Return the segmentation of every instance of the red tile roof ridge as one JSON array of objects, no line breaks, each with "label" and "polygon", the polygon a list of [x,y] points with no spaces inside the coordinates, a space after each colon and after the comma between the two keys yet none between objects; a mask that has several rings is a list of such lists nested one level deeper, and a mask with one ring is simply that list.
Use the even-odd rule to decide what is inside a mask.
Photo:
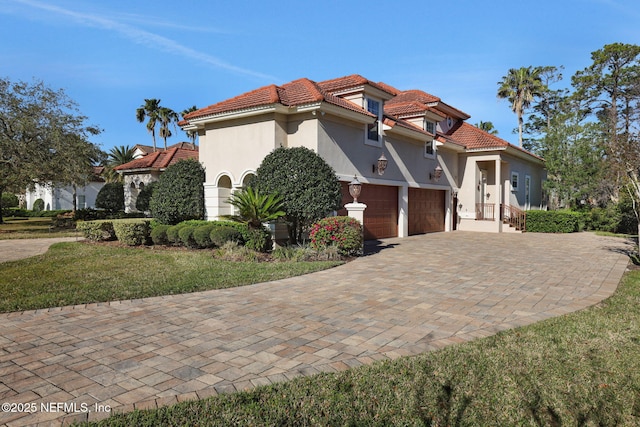
[{"label": "red tile roof ridge", "polygon": [[452,128],[447,134],[446,136],[450,137],[463,145],[469,150],[479,149],[504,148],[510,147],[516,149],[541,160],[545,160],[543,158],[523,148],[510,143],[473,125],[462,121],[457,123]]},{"label": "red tile roof ridge", "polygon": [[165,150],[159,150],[124,164],[114,167],[115,170],[155,169],[163,169],[181,160],[192,158],[197,159],[199,156],[199,151],[192,149],[175,147]]},{"label": "red tile roof ridge", "polygon": [[330,93],[333,93],[357,87],[367,84],[392,95],[396,94],[388,89],[394,89],[390,86],[386,85],[381,85],[366,78],[358,74],[353,74],[351,75],[345,76],[318,82],[318,86],[322,89]]}]

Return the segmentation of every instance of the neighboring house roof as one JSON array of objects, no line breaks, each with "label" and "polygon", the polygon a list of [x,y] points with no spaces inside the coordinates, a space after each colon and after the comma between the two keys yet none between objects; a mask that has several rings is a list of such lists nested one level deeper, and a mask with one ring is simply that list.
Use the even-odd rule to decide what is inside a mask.
[{"label": "neighboring house roof", "polygon": [[154,170],[162,170],[184,159],[198,159],[199,155],[198,149],[179,148],[180,147],[175,147],[165,150],[160,150],[146,155],[142,157],[121,165],[115,167],[114,170],[118,171],[145,170],[151,169]]},{"label": "neighboring house roof", "polygon": [[[138,150],[144,155],[149,154],[154,152],[153,146],[148,145],[136,144],[133,148],[134,150]],[[190,149],[196,149],[197,151],[197,147],[195,144],[188,142],[180,142],[169,146],[168,145],[167,149],[174,148],[174,147]]]},{"label": "neighboring house roof", "polygon": [[103,182],[105,181],[102,175],[106,167],[102,166],[93,166],[93,175],[91,181],[96,182]]}]

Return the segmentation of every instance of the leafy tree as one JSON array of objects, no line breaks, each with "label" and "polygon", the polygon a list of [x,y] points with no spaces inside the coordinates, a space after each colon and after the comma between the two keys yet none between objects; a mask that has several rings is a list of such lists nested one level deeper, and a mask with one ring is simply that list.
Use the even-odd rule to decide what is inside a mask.
[{"label": "leafy tree", "polygon": [[[19,193],[39,182],[44,183],[52,182],[57,183],[80,184],[90,175],[93,160],[100,157],[100,152],[95,145],[88,142],[88,136],[100,133],[99,129],[85,124],[87,118],[80,114],[76,103],[61,90],[54,91],[42,82],[27,83],[23,82],[12,82],[7,79],[0,79],[0,192],[9,191]],[[0,224],[2,219],[0,205]]]},{"label": "leafy tree", "polygon": [[637,221],[640,225],[638,210],[640,202],[640,52],[640,46],[614,42],[591,54],[593,64],[576,74],[571,81],[576,90],[576,96],[590,105],[601,125],[601,137],[604,142],[604,149],[610,173],[608,179],[613,188],[612,198],[619,200],[619,190],[626,191],[630,195]]},{"label": "leafy tree", "polygon": [[289,237],[292,244],[301,241],[303,231],[309,228],[315,221],[324,217],[331,212],[339,209],[341,200],[341,187],[334,170],[318,155],[306,147],[285,148],[281,147],[276,149],[265,157],[256,172],[256,176],[250,186],[265,194],[279,194],[283,199],[283,208],[289,231]]},{"label": "leafy tree", "polygon": [[101,189],[96,197],[96,208],[104,209],[111,213],[122,211],[124,211],[124,188],[122,183],[118,182],[114,182],[110,183],[106,183]]},{"label": "leafy tree", "polygon": [[232,205],[237,209],[238,213],[230,218],[239,222],[245,223],[251,228],[256,229],[260,229],[263,223],[278,219],[286,214],[282,209],[282,198],[274,194],[261,194],[258,190],[248,187],[240,192],[234,193],[228,201]]},{"label": "leafy tree", "polygon": [[158,119],[160,122],[159,136],[164,139],[164,150],[167,151],[167,138],[172,136],[172,133],[169,127],[173,124],[175,129],[175,124],[178,120],[178,115],[172,110],[166,107],[160,107],[158,111]]},{"label": "leafy tree", "polygon": [[[191,142],[191,143],[195,145],[196,141],[197,131],[193,130],[185,130],[186,133]],[[184,120],[184,116],[192,112],[197,111],[198,108],[194,105],[193,106],[188,108],[188,109],[183,110],[180,114]]]},{"label": "leafy tree", "polygon": [[541,67],[530,67],[522,67],[518,69],[510,69],[500,82],[498,82],[499,87],[497,95],[499,99],[507,99],[511,104],[511,108],[518,118],[519,145],[523,147],[523,137],[524,113],[536,96],[540,95],[544,89],[544,85],[540,77]]},{"label": "leafy tree", "polygon": [[157,122],[159,121],[158,114],[160,107],[160,99],[144,99],[145,103],[140,106],[136,111],[136,117],[137,121],[141,123],[144,122],[145,118],[149,118],[147,122],[146,127],[148,131],[152,136],[154,153],[156,151],[156,147],[155,130]]},{"label": "leafy tree", "polygon": [[499,133],[498,132],[494,127],[493,123],[489,121],[488,122],[480,121],[481,122],[475,124],[476,127],[488,133],[493,135],[497,135]]},{"label": "leafy tree", "polygon": [[202,166],[196,159],[184,159],[168,167],[161,176],[153,193],[149,206],[153,217],[163,224],[175,224],[187,220],[204,218],[204,184],[205,174]]}]

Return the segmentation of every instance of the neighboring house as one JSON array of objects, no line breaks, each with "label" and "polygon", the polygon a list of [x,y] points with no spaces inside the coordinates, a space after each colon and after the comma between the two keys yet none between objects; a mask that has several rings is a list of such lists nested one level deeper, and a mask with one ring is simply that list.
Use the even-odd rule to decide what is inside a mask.
[{"label": "neighboring house", "polygon": [[[137,144],[133,147],[134,149],[134,158],[139,158],[143,156],[154,152],[153,147],[148,145]],[[198,150],[197,145],[189,142],[180,142],[170,146],[166,149],[177,148],[182,148],[194,150]],[[156,151],[162,151],[164,148],[156,148]]]},{"label": "neighboring house", "polygon": [[[198,131],[200,143],[200,160],[206,169],[205,198],[207,218],[212,220],[233,212],[227,201],[232,192],[245,186],[265,156],[277,147],[303,146],[314,150],[332,166],[343,187],[343,204],[353,201],[348,192],[348,183],[356,176],[363,186],[359,201],[367,205],[364,215],[365,238],[370,239],[405,236],[436,231],[469,230],[501,232],[510,229],[507,220],[519,215],[519,210],[545,208],[541,186],[546,176],[543,159],[466,123],[470,116],[444,102],[439,98],[419,90],[401,91],[386,84],[373,82],[357,74],[317,83],[304,78],[280,86],[269,85],[187,114],[180,124],[184,130]],[[378,168],[378,160],[385,159],[386,169]]]},{"label": "neighboring house", "polygon": [[[198,147],[190,143],[179,143],[169,147],[166,151],[158,150],[154,152],[151,146],[151,152],[140,157],[132,161],[115,167],[114,169],[123,176],[124,180],[125,206],[125,212],[137,212],[136,206],[136,202],[138,195],[143,188],[150,183],[158,180],[162,172],[169,166],[183,159],[198,159]],[[136,148],[141,147],[137,145]]]},{"label": "neighboring house", "polygon": [[[72,210],[74,190],[72,186],[63,186],[50,183],[45,184],[35,184],[34,190],[28,190],[24,196],[25,208],[31,210],[34,203],[37,199],[42,199],[45,204],[45,210]],[[97,166],[93,168],[93,174],[89,181],[86,185],[76,187],[76,195],[77,209],[91,208],[95,208],[95,202],[97,195],[104,184],[104,180],[101,176],[104,170],[103,166]]]}]

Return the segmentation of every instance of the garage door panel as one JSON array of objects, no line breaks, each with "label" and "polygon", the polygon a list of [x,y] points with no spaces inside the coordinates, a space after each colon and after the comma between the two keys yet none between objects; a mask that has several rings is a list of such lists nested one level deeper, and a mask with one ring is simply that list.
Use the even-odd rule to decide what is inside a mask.
[{"label": "garage door panel", "polygon": [[409,207],[408,211],[409,221],[409,235],[421,234],[426,233],[444,231],[445,227],[445,191],[414,188],[409,188]]},{"label": "garage door panel", "polygon": [[[398,187],[377,185],[363,184],[361,194],[357,201],[368,205],[364,212],[364,236],[365,240],[372,240],[393,237],[397,237],[398,233],[397,225],[398,221]],[[348,183],[342,182],[343,205],[352,202],[352,198],[349,194],[348,189]],[[338,213],[346,216],[346,210],[342,210]]]}]

